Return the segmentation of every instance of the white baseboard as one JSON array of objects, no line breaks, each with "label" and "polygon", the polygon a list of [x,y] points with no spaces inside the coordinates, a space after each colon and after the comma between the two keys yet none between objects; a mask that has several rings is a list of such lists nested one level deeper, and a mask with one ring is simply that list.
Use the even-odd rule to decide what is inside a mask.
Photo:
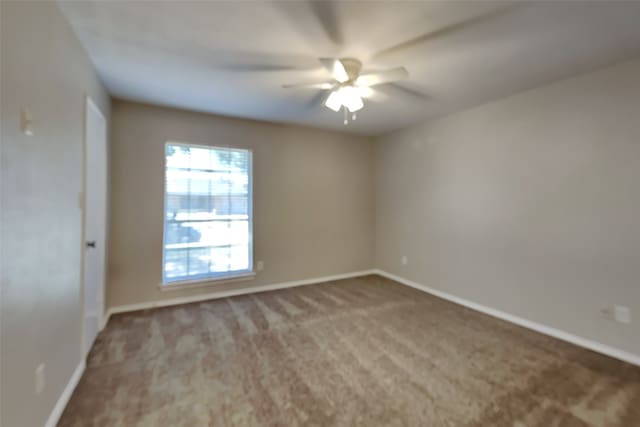
[{"label": "white baseboard", "polygon": [[103,330],[105,327],[107,323],[108,319],[108,313],[104,313],[101,317],[100,319],[99,326],[99,332]]},{"label": "white baseboard", "polygon": [[545,325],[526,319],[495,309],[446,293],[398,276],[379,269],[375,269],[374,273],[379,275],[438,297],[483,313],[518,325],[532,330],[576,345],[626,362],[640,366],[640,356],[591,340]]},{"label": "white baseboard", "polygon": [[233,296],[301,286],[362,276],[376,274],[452,302],[535,331],[632,364],[640,366],[640,356],[591,340],[548,326],[526,319],[443,292],[379,269],[361,271],[336,275],[244,288],[221,291],[191,296],[126,305],[110,307],[105,317],[105,324],[112,314],[135,311],[158,307],[177,305]]},{"label": "white baseboard", "polygon": [[82,360],[76,368],[50,414],[48,419],[44,427],[56,427],[57,424],[72,394],[81,378],[86,366],[86,362],[83,357]]},{"label": "white baseboard", "polygon": [[113,313],[114,314],[175,305],[197,302],[208,300],[240,295],[274,290],[327,282],[374,274],[376,274],[375,270],[365,270],[355,272],[315,278],[264,285],[244,288],[227,290],[190,296],[125,305],[110,307],[107,312],[105,324]]}]

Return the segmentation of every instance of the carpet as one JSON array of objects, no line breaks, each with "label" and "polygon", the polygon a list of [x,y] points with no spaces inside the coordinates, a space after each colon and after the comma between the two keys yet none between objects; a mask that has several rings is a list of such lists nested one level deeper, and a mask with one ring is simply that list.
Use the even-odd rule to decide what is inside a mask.
[{"label": "carpet", "polygon": [[378,276],[365,277],[117,315],[113,316],[90,352],[87,368],[59,422],[59,427],[114,426],[502,426],[506,427],[559,426],[631,427],[640,425],[640,368],[598,354],[473,311]]}]

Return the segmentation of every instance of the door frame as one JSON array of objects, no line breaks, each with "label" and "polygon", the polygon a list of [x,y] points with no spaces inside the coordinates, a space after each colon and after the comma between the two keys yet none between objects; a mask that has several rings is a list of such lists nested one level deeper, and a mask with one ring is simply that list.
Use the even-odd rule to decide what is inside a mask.
[{"label": "door frame", "polygon": [[87,217],[87,188],[88,166],[87,158],[88,150],[88,114],[90,110],[97,114],[105,123],[105,142],[107,153],[107,158],[105,158],[105,171],[107,175],[106,198],[105,226],[104,257],[103,262],[105,266],[101,292],[102,292],[101,306],[98,311],[98,332],[102,331],[106,325],[106,271],[107,253],[108,219],[109,215],[108,208],[109,204],[108,199],[109,177],[108,169],[109,165],[108,158],[108,123],[103,113],[93,99],[85,93],[83,105],[83,134],[82,138],[83,142],[82,148],[82,190],[78,198],[78,202],[82,213],[81,266],[80,270],[81,280],[81,293],[80,293],[82,312],[81,325],[81,337],[83,357],[86,357],[90,349],[87,342],[86,335],[86,324],[87,310],[85,298],[85,293],[87,284],[85,278],[86,255],[87,253],[86,243],[87,239],[86,231]]}]

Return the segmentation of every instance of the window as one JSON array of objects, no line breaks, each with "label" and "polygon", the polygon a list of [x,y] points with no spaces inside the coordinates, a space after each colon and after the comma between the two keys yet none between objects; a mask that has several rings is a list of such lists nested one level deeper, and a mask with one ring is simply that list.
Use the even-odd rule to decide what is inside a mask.
[{"label": "window", "polygon": [[163,258],[163,284],[185,281],[196,281],[241,276],[252,272],[252,151],[243,149],[199,146],[175,143],[166,143],[164,243]]}]

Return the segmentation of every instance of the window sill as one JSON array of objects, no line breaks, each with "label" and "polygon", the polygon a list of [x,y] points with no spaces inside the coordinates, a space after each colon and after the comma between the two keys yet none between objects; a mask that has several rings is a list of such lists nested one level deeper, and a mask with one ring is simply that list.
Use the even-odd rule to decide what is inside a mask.
[{"label": "window sill", "polygon": [[167,283],[169,284],[160,283],[159,286],[162,291],[172,291],[215,286],[226,283],[254,280],[256,273],[252,271],[252,272],[241,273],[231,276],[226,276],[218,278],[206,278],[191,280],[178,281]]}]

